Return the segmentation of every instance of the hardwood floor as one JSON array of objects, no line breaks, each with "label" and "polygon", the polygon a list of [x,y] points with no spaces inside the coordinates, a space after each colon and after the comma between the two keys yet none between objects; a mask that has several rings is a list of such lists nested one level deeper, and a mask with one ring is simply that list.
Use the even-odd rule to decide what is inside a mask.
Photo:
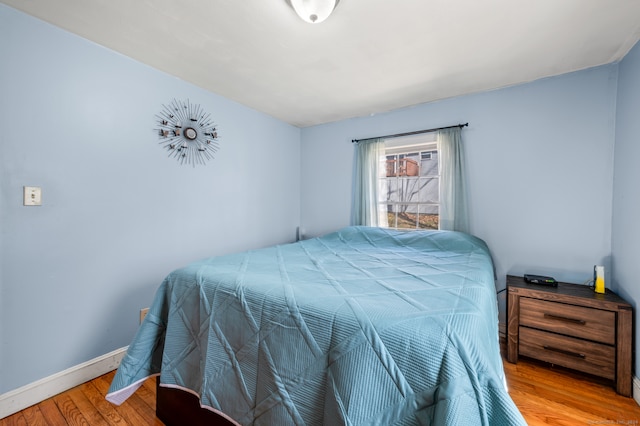
[{"label": "hardwood floor", "polygon": [[[561,368],[556,368],[531,360],[521,359],[518,364],[504,363],[510,394],[530,426],[543,425],[640,425],[640,408],[634,399],[619,396],[607,382],[592,378],[587,380],[584,376]],[[121,406],[115,407],[103,398],[115,373],[111,372],[13,415],[0,420],[0,426],[19,425],[23,426],[94,425],[116,425],[120,426],[163,425],[155,416],[155,379],[148,379],[141,388]]]},{"label": "hardwood floor", "polygon": [[609,381],[593,377],[588,378],[583,374],[529,359],[520,359],[517,364],[511,364],[502,357],[510,395],[530,426],[547,425],[640,425],[640,408],[634,399],[618,395]]},{"label": "hardwood floor", "polygon": [[125,426],[154,425],[163,426],[162,422],[155,417],[155,378],[146,380],[141,388],[124,403],[120,406],[116,406],[106,401],[105,396],[115,372],[110,372],[89,382],[83,384],[15,414],[0,420],[0,426],[18,425],[25,426],[51,426],[110,425]]}]

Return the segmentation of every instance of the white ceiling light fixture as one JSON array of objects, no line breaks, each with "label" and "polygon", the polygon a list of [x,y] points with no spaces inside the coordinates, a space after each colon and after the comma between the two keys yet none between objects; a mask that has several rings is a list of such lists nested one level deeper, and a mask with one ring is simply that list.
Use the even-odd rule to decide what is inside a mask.
[{"label": "white ceiling light fixture", "polygon": [[316,24],[322,22],[328,18],[338,4],[339,0],[288,0],[293,8],[300,18],[309,23]]}]

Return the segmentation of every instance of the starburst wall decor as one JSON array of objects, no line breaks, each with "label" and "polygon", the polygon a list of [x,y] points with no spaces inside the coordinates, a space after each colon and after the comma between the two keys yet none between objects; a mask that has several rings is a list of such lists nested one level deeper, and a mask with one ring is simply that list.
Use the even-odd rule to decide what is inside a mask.
[{"label": "starburst wall decor", "polygon": [[160,143],[168,152],[170,157],[176,158],[180,164],[190,164],[194,167],[199,164],[205,165],[206,161],[213,159],[215,153],[219,148],[217,127],[209,114],[204,112],[200,105],[191,104],[189,100],[183,101],[174,100],[168,105],[163,105],[163,109],[157,116],[159,126],[158,131],[160,138]]}]

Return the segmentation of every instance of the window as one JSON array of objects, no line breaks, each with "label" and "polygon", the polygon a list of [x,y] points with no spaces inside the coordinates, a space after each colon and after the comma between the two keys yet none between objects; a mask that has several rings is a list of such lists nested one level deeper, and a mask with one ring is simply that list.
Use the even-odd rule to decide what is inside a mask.
[{"label": "window", "polygon": [[381,188],[378,201],[386,211],[388,222],[388,227],[399,229],[439,229],[440,191],[440,174],[438,156],[438,146],[435,133],[391,139],[385,142],[386,169],[386,176],[382,177]]}]

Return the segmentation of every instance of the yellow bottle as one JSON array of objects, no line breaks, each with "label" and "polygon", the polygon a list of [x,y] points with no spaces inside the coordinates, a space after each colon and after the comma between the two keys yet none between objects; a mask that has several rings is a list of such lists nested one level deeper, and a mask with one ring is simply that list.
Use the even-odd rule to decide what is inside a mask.
[{"label": "yellow bottle", "polygon": [[605,266],[595,266],[595,285],[594,289],[596,293],[605,293],[604,267]]}]

